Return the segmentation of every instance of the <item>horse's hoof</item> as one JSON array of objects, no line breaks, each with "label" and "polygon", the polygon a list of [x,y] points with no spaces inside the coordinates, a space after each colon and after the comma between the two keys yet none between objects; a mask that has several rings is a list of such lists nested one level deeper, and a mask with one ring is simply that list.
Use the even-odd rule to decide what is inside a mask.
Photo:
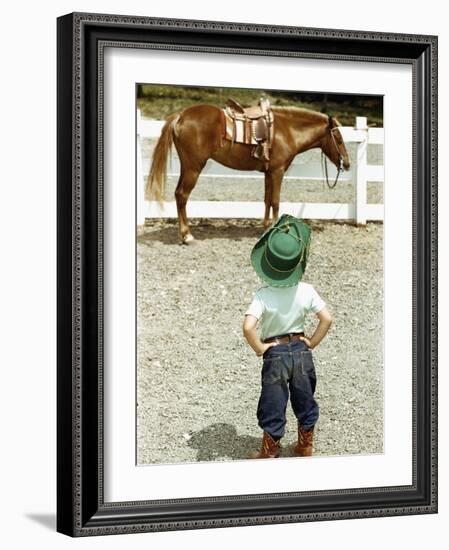
[{"label": "horse's hoof", "polygon": [[182,239],[182,244],[189,245],[193,244],[195,241],[194,237],[190,234],[186,234]]}]

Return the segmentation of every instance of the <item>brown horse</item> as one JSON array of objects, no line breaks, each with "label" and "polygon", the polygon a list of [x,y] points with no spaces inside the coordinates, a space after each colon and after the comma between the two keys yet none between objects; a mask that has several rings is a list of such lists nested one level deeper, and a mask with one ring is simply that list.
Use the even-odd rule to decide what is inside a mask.
[{"label": "brown horse", "polygon": [[189,197],[207,160],[211,158],[223,165],[232,168],[242,170],[260,171],[265,173],[265,204],[264,227],[268,227],[270,223],[270,209],[272,209],[273,221],[278,220],[281,185],[284,174],[296,155],[313,148],[321,148],[322,152],[337,166],[338,170],[348,170],[350,165],[348,154],[339,129],[340,123],[333,117],[307,109],[292,107],[272,107],[274,118],[274,139],[267,169],[263,160],[255,158],[251,155],[253,145],[234,143],[224,138],[222,112],[220,108],[212,105],[198,104],[171,115],[167,118],[153,154],[152,163],[146,189],[146,195],[162,204],[166,180],[167,156],[174,142],[180,161],[180,175],[175,193],[181,238],[183,243],[187,244],[193,240],[188,224],[186,206]]}]

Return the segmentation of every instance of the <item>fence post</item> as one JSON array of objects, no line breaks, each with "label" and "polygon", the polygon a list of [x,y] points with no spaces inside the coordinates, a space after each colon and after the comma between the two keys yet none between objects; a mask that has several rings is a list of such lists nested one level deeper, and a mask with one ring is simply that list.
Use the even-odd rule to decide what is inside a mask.
[{"label": "fence post", "polygon": [[367,117],[356,117],[356,124],[355,129],[363,132],[364,135],[362,140],[357,143],[356,185],[356,225],[366,225],[367,184],[367,154],[368,134]]},{"label": "fence post", "polygon": [[137,157],[136,162],[136,218],[137,232],[142,231],[145,221],[145,184],[143,175],[142,158],[143,150],[142,152],[141,121],[141,112],[139,108],[137,111],[137,134],[136,153]]}]

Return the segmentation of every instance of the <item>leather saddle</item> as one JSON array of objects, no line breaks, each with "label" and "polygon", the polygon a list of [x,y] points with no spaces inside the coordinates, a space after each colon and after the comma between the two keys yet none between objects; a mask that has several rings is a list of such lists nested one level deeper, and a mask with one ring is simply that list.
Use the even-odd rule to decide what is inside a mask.
[{"label": "leather saddle", "polygon": [[[265,169],[267,169],[270,158],[270,154],[273,138],[273,122],[274,118],[268,98],[260,98],[258,104],[245,108],[233,98],[229,98],[226,103],[226,113],[234,121],[234,129],[237,121],[241,121],[245,125],[250,125],[252,136],[257,144],[252,153],[253,156],[265,162]],[[235,129],[233,135],[235,136]]]}]

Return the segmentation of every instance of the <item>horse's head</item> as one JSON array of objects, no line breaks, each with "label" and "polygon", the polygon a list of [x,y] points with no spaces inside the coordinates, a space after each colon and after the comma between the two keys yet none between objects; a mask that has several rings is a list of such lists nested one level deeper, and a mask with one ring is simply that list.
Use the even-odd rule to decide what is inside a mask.
[{"label": "horse's head", "polygon": [[350,166],[349,156],[339,128],[340,124],[336,119],[329,115],[328,120],[328,124],[323,137],[320,142],[320,146],[323,152],[335,165],[339,171],[345,170],[349,170]]}]

